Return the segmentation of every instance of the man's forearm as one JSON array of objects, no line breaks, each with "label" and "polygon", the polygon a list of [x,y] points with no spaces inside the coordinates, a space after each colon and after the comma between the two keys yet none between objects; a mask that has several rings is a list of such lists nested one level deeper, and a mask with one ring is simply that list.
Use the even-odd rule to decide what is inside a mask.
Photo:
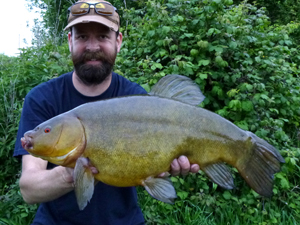
[{"label": "man's forearm", "polygon": [[[38,167],[30,166],[28,167],[23,167],[22,175],[20,179],[20,187],[21,191],[24,201],[30,204],[45,202],[53,200],[73,190],[73,184],[72,177],[70,169],[63,167],[59,166],[54,168],[50,170],[42,169]],[[29,161],[25,162],[28,164]]]}]

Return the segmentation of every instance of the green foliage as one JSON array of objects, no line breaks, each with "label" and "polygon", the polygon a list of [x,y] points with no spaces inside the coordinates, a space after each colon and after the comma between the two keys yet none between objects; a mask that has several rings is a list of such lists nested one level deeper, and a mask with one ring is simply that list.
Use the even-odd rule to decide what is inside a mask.
[{"label": "green foliage", "polygon": [[7,225],[20,225],[31,224],[32,221],[34,217],[34,213],[37,209],[37,205],[29,205],[25,203],[22,199],[19,189],[18,181],[18,179],[17,182],[9,186],[4,186],[2,190],[6,194],[2,193],[1,192],[0,199],[0,224]]},{"label": "green foliage", "polygon": [[57,47],[49,44],[39,48],[32,47],[27,49],[23,49],[21,55],[17,58],[0,55],[0,134],[0,220],[0,224],[30,224],[37,207],[28,205],[24,203],[20,195],[17,180],[19,176],[20,164],[16,159],[12,157],[17,134],[19,120],[25,95],[35,86],[40,83],[48,80],[63,73],[70,71],[72,63],[69,57],[68,45]]},{"label": "green foliage", "polygon": [[[248,0],[247,2],[255,5],[259,8],[264,7],[267,12],[267,14],[269,17],[272,24],[289,25],[289,24],[293,26],[296,25],[296,29],[292,29],[294,30],[290,33],[290,35],[293,39],[295,43],[300,44],[299,38],[300,32],[300,5],[298,0],[281,0],[277,1],[269,0]],[[233,0],[234,4],[239,4],[243,2],[243,0]]]},{"label": "green foliage", "polygon": [[[297,0],[281,0],[277,1],[269,0],[248,0],[249,3],[257,5],[259,7],[265,7],[272,22],[273,23],[283,24],[287,24],[291,22],[291,21],[295,21],[300,22],[300,8],[299,1]],[[243,1],[240,0],[234,0],[234,3],[239,4]]]}]

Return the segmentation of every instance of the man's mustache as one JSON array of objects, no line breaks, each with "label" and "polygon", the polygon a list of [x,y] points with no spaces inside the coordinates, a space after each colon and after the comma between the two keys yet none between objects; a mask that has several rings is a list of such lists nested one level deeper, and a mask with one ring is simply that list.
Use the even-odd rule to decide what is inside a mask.
[{"label": "man's mustache", "polygon": [[106,57],[103,52],[99,52],[99,51],[97,52],[86,52],[82,55],[82,59],[83,61],[98,60],[102,60],[106,59]]},{"label": "man's mustache", "polygon": [[111,64],[114,64],[114,60],[110,57],[106,55],[103,52],[99,51],[95,52],[87,51],[89,52],[85,52],[77,57],[73,55],[73,61],[75,65],[78,63],[83,63],[87,61],[95,60],[100,61],[105,61]]}]

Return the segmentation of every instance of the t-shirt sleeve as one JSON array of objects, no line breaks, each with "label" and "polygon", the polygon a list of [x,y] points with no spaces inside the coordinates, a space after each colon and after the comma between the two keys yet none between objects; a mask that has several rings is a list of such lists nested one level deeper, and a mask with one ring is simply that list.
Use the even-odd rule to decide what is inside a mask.
[{"label": "t-shirt sleeve", "polygon": [[26,97],[24,102],[18,129],[15,147],[13,156],[15,157],[19,157],[29,153],[24,149],[22,148],[20,139],[23,137],[24,133],[35,128],[36,126],[52,117],[51,115],[53,111],[52,108],[51,104],[49,104],[49,100],[46,99],[43,94],[38,91],[40,90],[35,90],[33,89],[32,91],[28,93]]}]

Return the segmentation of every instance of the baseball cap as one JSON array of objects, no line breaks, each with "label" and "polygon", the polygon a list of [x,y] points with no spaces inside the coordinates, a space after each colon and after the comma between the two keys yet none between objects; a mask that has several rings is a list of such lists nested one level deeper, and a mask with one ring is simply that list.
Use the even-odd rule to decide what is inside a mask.
[{"label": "baseball cap", "polygon": [[115,31],[118,31],[120,26],[120,20],[119,15],[116,11],[116,8],[110,3],[106,1],[88,0],[80,0],[74,4],[67,10],[71,13],[69,13],[68,24],[64,29],[65,30],[77,24],[82,23],[87,23],[94,22],[102,24],[106,26]]}]

